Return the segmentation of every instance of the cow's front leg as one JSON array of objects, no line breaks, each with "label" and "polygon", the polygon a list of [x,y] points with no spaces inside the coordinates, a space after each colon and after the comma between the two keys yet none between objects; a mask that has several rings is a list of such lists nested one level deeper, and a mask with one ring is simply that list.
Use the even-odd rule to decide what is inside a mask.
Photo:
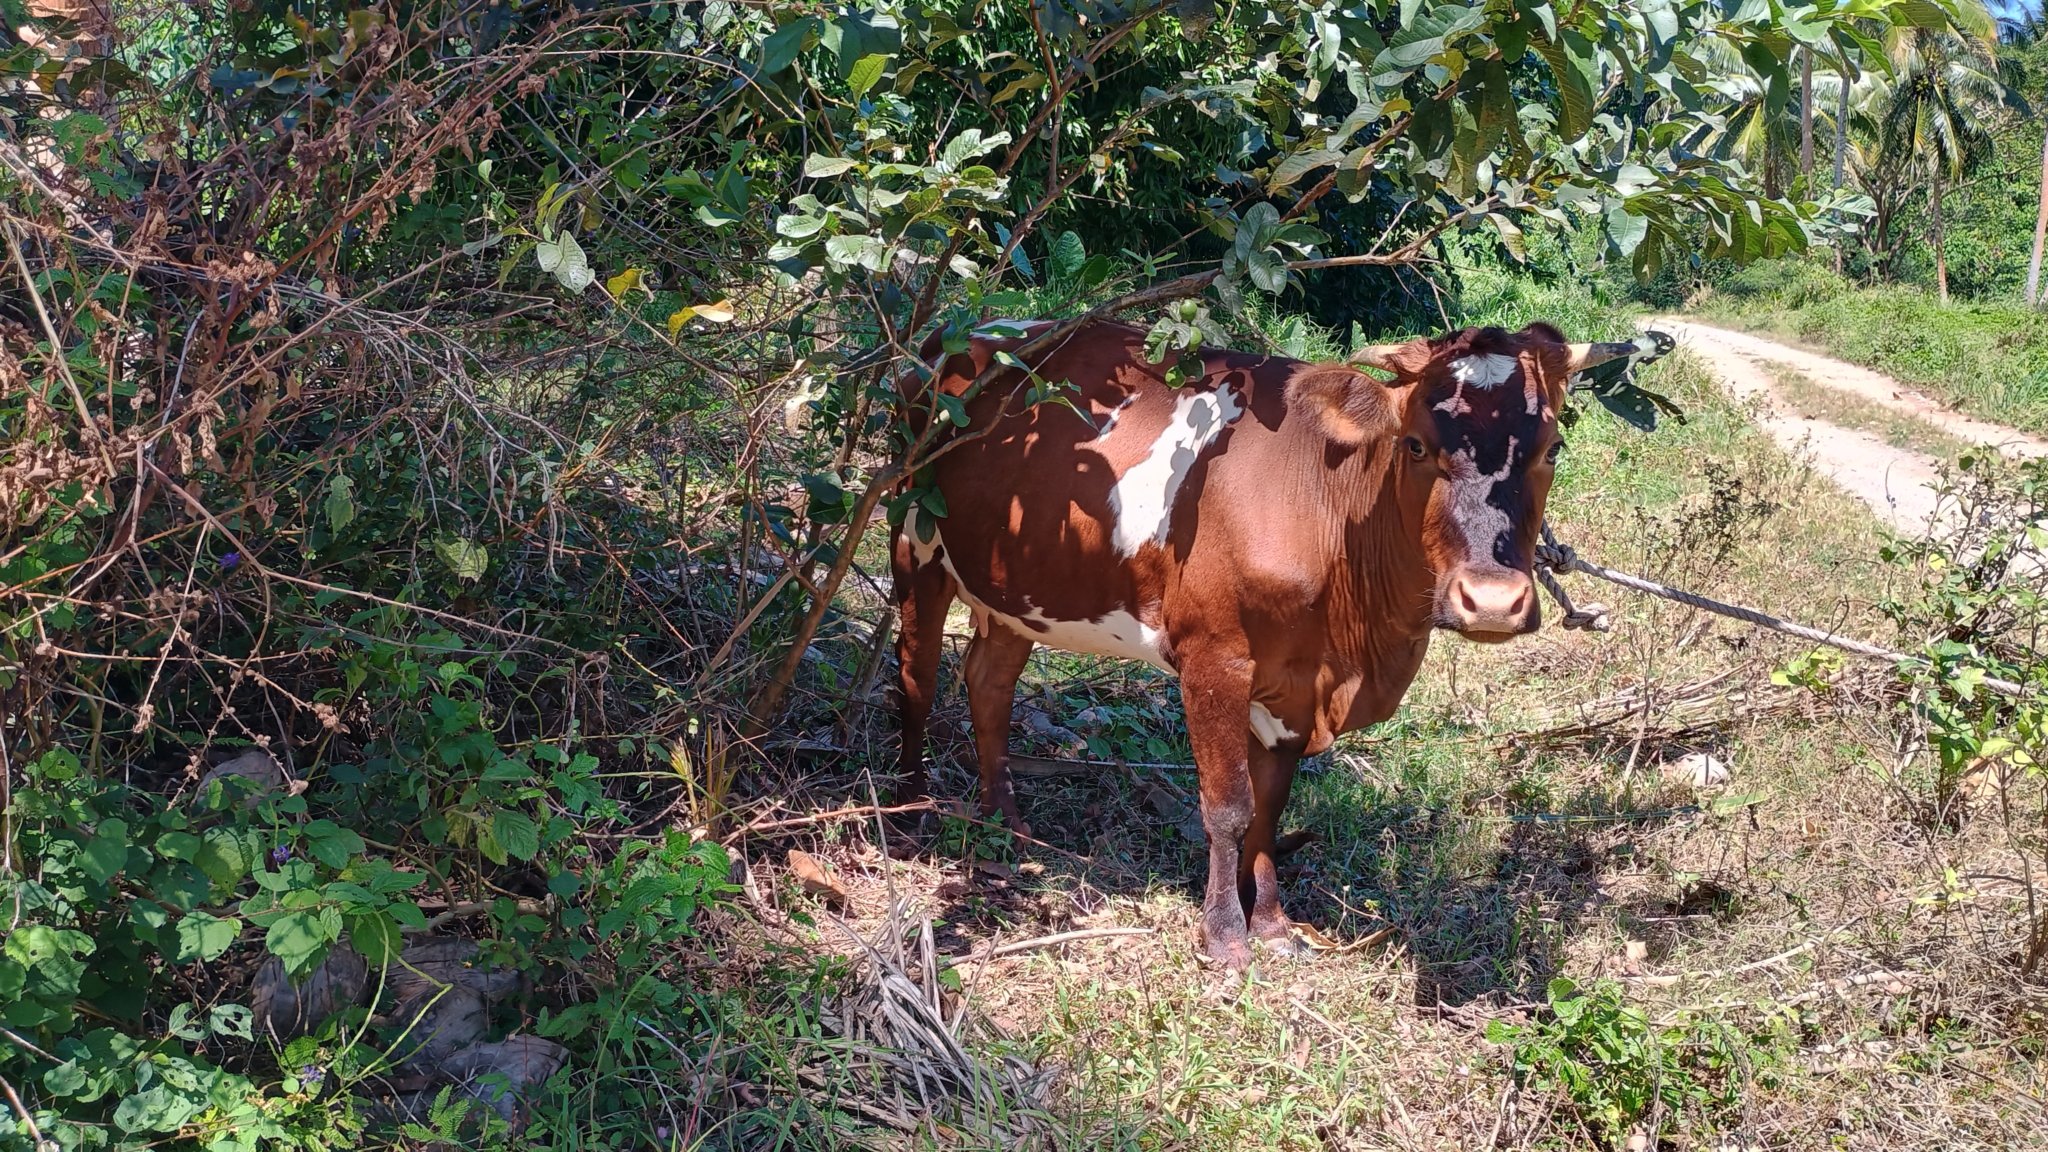
[{"label": "cow's front leg", "polygon": [[1277,870],[1279,856],[1278,826],[1289,796],[1300,750],[1288,742],[1269,749],[1255,731],[1246,747],[1253,806],[1251,822],[1244,839],[1238,881],[1240,899],[1247,914],[1249,933],[1280,953],[1293,954],[1300,950],[1292,932],[1292,922],[1281,906]]},{"label": "cow's front leg", "polygon": [[1202,946],[1209,958],[1239,971],[1250,964],[1251,955],[1245,910],[1238,897],[1241,842],[1253,819],[1254,802],[1246,756],[1250,693],[1249,668],[1217,667],[1191,662],[1182,666],[1182,695],[1198,772],[1201,815],[1208,843],[1209,867],[1202,913]]}]

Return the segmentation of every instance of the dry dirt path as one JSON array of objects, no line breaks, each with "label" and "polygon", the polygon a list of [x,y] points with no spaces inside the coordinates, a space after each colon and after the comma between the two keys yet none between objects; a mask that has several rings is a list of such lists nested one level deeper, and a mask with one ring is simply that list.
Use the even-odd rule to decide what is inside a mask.
[{"label": "dry dirt path", "polygon": [[1783,397],[1770,369],[1773,364],[1799,372],[1816,385],[1833,389],[1873,406],[1907,415],[1954,439],[1995,447],[2012,455],[2048,455],[2048,442],[2007,427],[1960,415],[1902,384],[1866,368],[1745,333],[1719,328],[1676,316],[1658,316],[1648,324],[1675,337],[1679,345],[1700,358],[1737,400],[1756,403],[1758,424],[1784,448],[1811,459],[1817,471],[1868,505],[1881,519],[1902,533],[1918,534],[1936,511],[1937,460],[1927,454],[1893,445],[1876,434],[1799,414]]}]

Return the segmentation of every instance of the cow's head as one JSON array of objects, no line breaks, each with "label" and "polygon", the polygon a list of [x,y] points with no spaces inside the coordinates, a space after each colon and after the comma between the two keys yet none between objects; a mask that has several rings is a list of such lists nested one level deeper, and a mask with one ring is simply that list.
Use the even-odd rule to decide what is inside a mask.
[{"label": "cow's head", "polygon": [[1353,354],[1352,361],[1396,374],[1388,386],[1395,404],[1392,466],[1405,517],[1421,524],[1424,553],[1435,578],[1433,624],[1479,641],[1499,641],[1537,629],[1540,618],[1531,565],[1555,465],[1564,443],[1558,421],[1570,377],[1579,370],[1637,351],[1634,344],[1568,344],[1555,327],[1535,322],[1519,332],[1482,327],[1402,344],[1369,346]]}]

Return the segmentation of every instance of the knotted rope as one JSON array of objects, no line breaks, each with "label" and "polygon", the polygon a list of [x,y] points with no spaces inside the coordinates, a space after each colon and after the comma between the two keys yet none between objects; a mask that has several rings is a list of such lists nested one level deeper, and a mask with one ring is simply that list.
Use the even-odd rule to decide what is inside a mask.
[{"label": "knotted rope", "polygon": [[[1578,556],[1571,547],[1558,543],[1546,520],[1541,527],[1543,542],[1535,550],[1535,574],[1565,613],[1564,628],[1607,631],[1611,624],[1607,607],[1589,603],[1583,610],[1575,608],[1556,576],[1582,572],[1637,591],[1876,660],[1929,664],[1926,659],[1785,620],[1755,609],[1723,602],[1599,565]],[[2005,695],[2022,696],[2027,691],[2016,682],[1986,677],[1982,684]]]}]

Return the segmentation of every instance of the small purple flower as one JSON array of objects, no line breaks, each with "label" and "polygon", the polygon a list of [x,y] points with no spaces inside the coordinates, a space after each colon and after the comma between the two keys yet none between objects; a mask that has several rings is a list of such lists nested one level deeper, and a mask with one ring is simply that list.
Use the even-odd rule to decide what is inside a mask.
[{"label": "small purple flower", "polygon": [[292,859],[292,850],[289,846],[281,845],[273,849],[271,853],[271,858],[274,864],[281,866]]},{"label": "small purple flower", "polygon": [[238,551],[232,551],[223,555],[219,561],[221,568],[227,571],[233,571],[238,567],[242,559]]},{"label": "small purple flower", "polygon": [[303,1067],[300,1072],[300,1078],[308,1088],[316,1088],[323,1082],[326,1071],[321,1065],[310,1064]]}]

